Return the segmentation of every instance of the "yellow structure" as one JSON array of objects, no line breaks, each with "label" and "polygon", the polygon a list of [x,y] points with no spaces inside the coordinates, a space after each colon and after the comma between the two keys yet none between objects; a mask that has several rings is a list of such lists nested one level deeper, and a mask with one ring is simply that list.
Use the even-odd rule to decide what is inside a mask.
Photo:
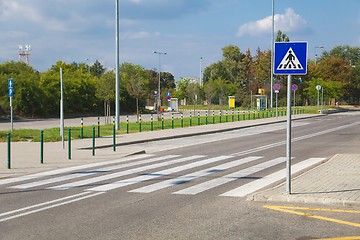
[{"label": "yellow structure", "polygon": [[227,97],[229,98],[228,104],[229,102],[229,108],[235,108],[235,96],[231,96]]},{"label": "yellow structure", "polygon": [[264,95],[265,93],[265,89],[263,88],[259,88],[258,91],[259,96],[260,95]]}]

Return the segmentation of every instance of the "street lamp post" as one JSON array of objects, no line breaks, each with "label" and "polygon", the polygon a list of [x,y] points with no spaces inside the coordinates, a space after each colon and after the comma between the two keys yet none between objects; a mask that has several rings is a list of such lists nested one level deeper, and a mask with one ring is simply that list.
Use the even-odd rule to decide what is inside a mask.
[{"label": "street lamp post", "polygon": [[87,63],[88,67],[88,74],[90,74],[90,60],[87,58],[86,57],[85,62],[89,62]]},{"label": "street lamp post", "polygon": [[270,90],[271,94],[270,99],[270,107],[272,110],[273,106],[273,88],[274,80],[273,71],[274,59],[273,61],[274,53],[274,40],[275,42],[274,35],[275,28],[274,17],[274,9],[275,5],[274,4],[274,0],[272,0],[272,33],[271,52],[271,80],[270,85],[271,83]]},{"label": "street lamp post", "polygon": [[160,120],[161,116],[160,108],[161,104],[161,98],[160,89],[161,73],[160,66],[161,68],[161,55],[165,55],[168,53],[164,52],[153,51],[154,54],[158,54],[159,58],[159,62],[158,79],[158,84],[157,101],[157,110],[158,120]]},{"label": "street lamp post", "polygon": [[200,68],[199,83],[201,87],[202,85],[202,59],[204,58],[200,57]]},{"label": "street lamp post", "polygon": [[316,46],[314,47],[315,57],[315,67],[317,63],[317,53],[316,49],[321,49],[325,47],[322,46]]},{"label": "street lamp post", "polygon": [[119,19],[119,9],[120,5],[119,4],[119,0],[116,0],[115,4],[116,10],[115,9],[116,21],[115,37],[116,47],[116,67],[115,96],[115,120],[116,130],[120,130],[120,83],[119,66],[120,62],[119,51],[120,47],[119,38],[119,26],[120,28]]}]

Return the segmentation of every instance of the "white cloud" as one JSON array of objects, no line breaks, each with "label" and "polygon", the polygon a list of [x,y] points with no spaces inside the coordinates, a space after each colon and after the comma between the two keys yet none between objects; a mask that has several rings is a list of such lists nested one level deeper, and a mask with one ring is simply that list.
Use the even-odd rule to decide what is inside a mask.
[{"label": "white cloud", "polygon": [[150,38],[155,36],[159,36],[161,34],[158,32],[152,33],[144,31],[140,31],[138,32],[126,32],[121,34],[122,38],[125,39],[143,39]]},{"label": "white cloud", "polygon": [[0,11],[0,20],[13,19],[20,17],[24,18],[31,21],[41,21],[42,19],[40,15],[36,9],[30,6],[24,5],[26,4],[21,4],[18,2],[10,0],[1,0],[0,3],[1,10]]},{"label": "white cloud", "polygon": [[[302,31],[308,28],[307,23],[305,19],[304,19],[291,8],[288,8],[284,14],[276,14],[274,17],[275,27],[275,31],[281,30],[281,31],[286,33]],[[239,38],[245,35],[256,36],[262,35],[262,34],[271,32],[272,22],[272,16],[268,16],[268,17],[252,22],[247,23],[240,26],[237,35]]]}]

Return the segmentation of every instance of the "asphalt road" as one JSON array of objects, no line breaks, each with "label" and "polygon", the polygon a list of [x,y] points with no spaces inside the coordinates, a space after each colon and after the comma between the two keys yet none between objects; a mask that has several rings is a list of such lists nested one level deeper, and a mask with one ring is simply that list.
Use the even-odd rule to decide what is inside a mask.
[{"label": "asphalt road", "polygon": [[[230,132],[140,144],[135,146],[140,149],[145,149],[147,154],[129,157],[114,164],[90,169],[86,169],[0,186],[0,225],[1,239],[299,239],[330,238],[360,235],[359,228],[275,211],[265,208],[263,203],[246,201],[246,196],[227,196],[228,193],[285,168],[285,151],[286,123],[279,123],[266,126],[243,129]],[[293,164],[302,163],[312,159],[317,159],[312,166],[339,153],[360,153],[359,144],[360,131],[358,114],[342,113],[293,122],[293,139],[292,148]],[[359,222],[359,214],[324,212],[325,216]],[[276,184],[268,182],[265,188]],[[306,205],[306,207],[318,207],[315,205]],[[46,179],[49,182],[38,182]],[[360,210],[354,207],[349,210]]]}]

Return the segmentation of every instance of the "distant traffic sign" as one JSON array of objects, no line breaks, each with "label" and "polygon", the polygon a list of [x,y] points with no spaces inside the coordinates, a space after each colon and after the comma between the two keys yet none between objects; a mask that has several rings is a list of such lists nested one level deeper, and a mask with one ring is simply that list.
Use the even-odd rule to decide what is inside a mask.
[{"label": "distant traffic sign", "polygon": [[294,84],[293,83],[291,87],[293,91],[297,91],[298,89],[298,85]]},{"label": "distant traffic sign", "polygon": [[8,91],[8,93],[9,97],[13,97],[14,93],[13,88],[9,88]]},{"label": "distant traffic sign", "polygon": [[11,88],[13,87],[13,80],[14,79],[10,78],[8,80],[8,87]]},{"label": "distant traffic sign", "polygon": [[275,42],[274,63],[274,68],[273,70],[274,74],[299,75],[305,75],[307,72],[307,42]]},{"label": "distant traffic sign", "polygon": [[8,80],[8,93],[9,97],[13,97],[14,92],[13,85],[13,80],[14,79],[10,78]]},{"label": "distant traffic sign", "polygon": [[273,88],[275,91],[279,91],[280,89],[280,84],[276,83],[275,83],[273,87]]}]

